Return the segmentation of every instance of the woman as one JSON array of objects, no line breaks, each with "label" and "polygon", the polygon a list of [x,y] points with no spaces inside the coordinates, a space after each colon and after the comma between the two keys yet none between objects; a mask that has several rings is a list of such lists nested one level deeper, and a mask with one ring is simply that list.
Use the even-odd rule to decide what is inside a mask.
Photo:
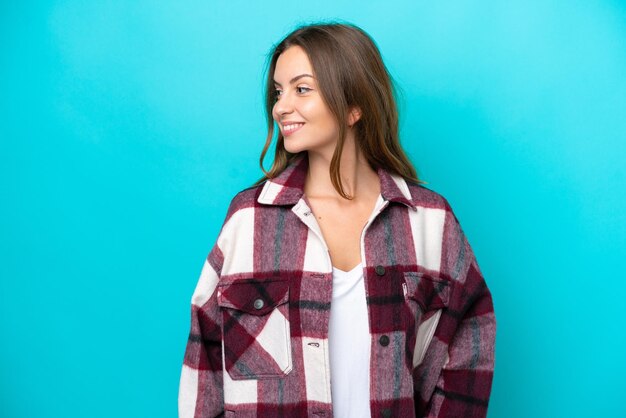
[{"label": "woman", "polygon": [[272,50],[267,81],[268,137],[261,156],[261,164],[274,135],[274,122],[279,129],[273,166],[263,179],[234,196],[215,244],[207,258],[192,299],[191,328],[180,381],[179,412],[181,417],[278,417],[485,417],[494,365],[495,319],[490,295],[467,240],[445,198],[421,186],[414,169],[399,144],[398,119],[390,78],[375,44],[365,32],[350,24],[320,24],[301,27],[287,36]]}]

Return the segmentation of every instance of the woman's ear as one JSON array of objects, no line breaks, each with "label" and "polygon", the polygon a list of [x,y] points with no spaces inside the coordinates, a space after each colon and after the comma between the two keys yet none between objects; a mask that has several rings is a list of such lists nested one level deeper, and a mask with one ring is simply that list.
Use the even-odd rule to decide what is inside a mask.
[{"label": "woman's ear", "polygon": [[360,107],[356,106],[351,108],[349,113],[348,116],[348,123],[349,127],[352,127],[361,117],[361,112]]}]

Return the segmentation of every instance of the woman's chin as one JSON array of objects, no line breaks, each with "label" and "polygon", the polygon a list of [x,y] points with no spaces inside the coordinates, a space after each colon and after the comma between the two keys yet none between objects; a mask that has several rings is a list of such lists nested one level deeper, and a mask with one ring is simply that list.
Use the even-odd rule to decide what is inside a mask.
[{"label": "woman's chin", "polygon": [[285,150],[293,154],[299,153],[308,149],[301,144],[297,144],[291,143],[288,139],[284,142],[284,146]]}]

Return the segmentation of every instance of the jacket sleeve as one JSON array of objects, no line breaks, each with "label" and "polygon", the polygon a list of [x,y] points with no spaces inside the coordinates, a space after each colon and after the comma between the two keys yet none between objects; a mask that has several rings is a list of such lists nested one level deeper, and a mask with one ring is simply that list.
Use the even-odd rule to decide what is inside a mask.
[{"label": "jacket sleeve", "polygon": [[441,274],[454,284],[448,308],[443,310],[436,330],[422,362],[414,371],[416,412],[418,417],[437,418],[460,417],[477,418],[486,416],[490,394],[495,360],[495,335],[496,325],[491,294],[480,271],[471,248],[456,218],[448,206],[443,232],[442,245]]},{"label": "jacket sleeve", "polygon": [[191,301],[191,328],[186,347],[180,380],[178,402],[179,418],[206,418],[222,416],[224,407],[223,393],[221,315],[217,302],[217,294],[216,290],[223,262],[223,255],[218,244],[219,238],[207,257],[204,264]]}]

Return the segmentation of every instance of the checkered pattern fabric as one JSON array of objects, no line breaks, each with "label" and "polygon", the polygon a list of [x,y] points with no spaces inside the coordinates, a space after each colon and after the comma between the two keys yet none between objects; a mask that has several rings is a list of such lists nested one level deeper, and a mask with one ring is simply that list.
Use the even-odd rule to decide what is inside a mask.
[{"label": "checkered pattern fabric", "polygon": [[[302,189],[309,162],[305,154],[292,162],[280,175],[256,187],[243,190],[232,199],[223,226],[205,262],[191,301],[191,327],[180,380],[179,417],[333,417],[329,363],[328,327],[332,289],[332,266],[328,249]],[[381,194],[360,238],[370,334],[370,406],[373,417],[486,417],[494,366],[495,318],[490,294],[463,231],[446,200],[438,194],[379,168]]]}]

